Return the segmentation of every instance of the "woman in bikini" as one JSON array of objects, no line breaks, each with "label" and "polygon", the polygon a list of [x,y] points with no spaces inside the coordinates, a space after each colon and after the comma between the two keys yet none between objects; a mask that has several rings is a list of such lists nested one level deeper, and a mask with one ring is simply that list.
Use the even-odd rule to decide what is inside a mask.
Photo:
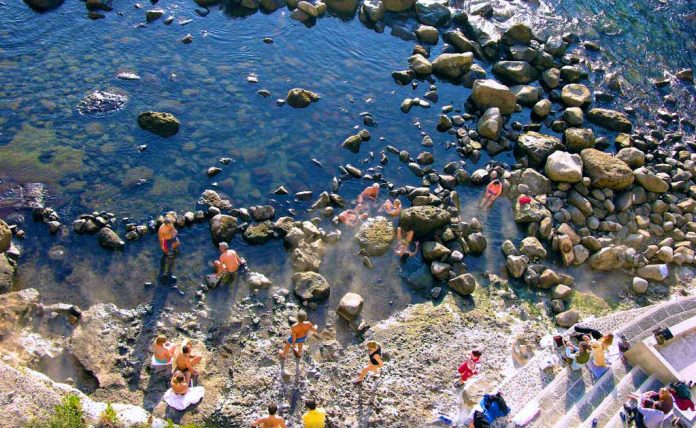
[{"label": "woman in bikini", "polygon": [[484,196],[481,202],[480,206],[485,209],[489,208],[502,192],[502,184],[500,180],[496,179],[489,183],[485,191]]},{"label": "woman in bikini", "polygon": [[375,341],[368,341],[366,345],[369,354],[369,363],[361,372],[357,378],[353,380],[353,384],[361,383],[369,372],[374,372],[372,373],[378,374],[383,365],[381,345]]},{"label": "woman in bikini", "polygon": [[161,365],[165,365],[172,364],[172,360],[175,354],[177,347],[175,344],[170,343],[164,335],[158,335],[153,345],[153,358],[156,363]]}]

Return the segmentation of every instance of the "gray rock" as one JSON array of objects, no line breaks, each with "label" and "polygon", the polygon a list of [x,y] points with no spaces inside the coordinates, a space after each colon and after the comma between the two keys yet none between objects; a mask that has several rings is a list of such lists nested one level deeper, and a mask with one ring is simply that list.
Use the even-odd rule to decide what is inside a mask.
[{"label": "gray rock", "polygon": [[499,108],[502,114],[510,114],[514,112],[516,103],[516,97],[508,87],[493,80],[478,80],[473,83],[472,99],[476,106],[483,110],[493,107]]},{"label": "gray rock", "polygon": [[587,148],[595,148],[595,138],[592,129],[570,128],[565,130],[564,135],[564,143],[569,151],[578,153]]},{"label": "gray rock", "polygon": [[436,27],[426,25],[420,25],[415,31],[417,37],[419,41],[425,43],[434,45],[438,43],[439,37],[439,33]]},{"label": "gray rock", "polygon": [[438,27],[446,24],[450,19],[451,13],[448,7],[448,0],[417,0],[415,4],[415,9],[418,20],[424,24]]},{"label": "gray rock", "polygon": [[518,103],[523,106],[530,107],[534,106],[539,100],[541,95],[541,89],[539,88],[527,85],[515,85],[510,88],[513,93],[516,97]]},{"label": "gray rock", "polygon": [[450,255],[451,251],[450,249],[443,245],[433,241],[428,241],[423,244],[422,249],[423,256],[426,261],[431,262],[440,260],[441,261],[446,259]]},{"label": "gray rock", "polygon": [[305,89],[299,88],[294,88],[288,91],[286,98],[286,103],[292,107],[297,108],[304,108],[310,105],[311,103],[319,101],[320,97],[319,95],[311,91]]},{"label": "gray rock", "polygon": [[647,191],[657,193],[666,193],[669,189],[669,184],[664,180],[646,168],[644,166],[633,171],[636,181],[644,187]]},{"label": "gray rock", "polygon": [[316,302],[325,300],[329,297],[330,291],[330,287],[328,282],[321,274],[314,272],[298,272],[292,275],[292,280],[294,288],[294,292],[298,298],[304,301],[311,302]]},{"label": "gray rock", "polygon": [[545,118],[551,113],[552,103],[549,99],[544,99],[537,102],[533,107],[533,113],[541,118]]},{"label": "gray rock", "polygon": [[583,162],[585,174],[590,177],[592,186],[600,188],[605,188],[613,190],[621,190],[631,185],[634,180],[634,173],[626,163],[610,154],[606,153],[591,148],[583,150],[580,154]]},{"label": "gray rock", "polygon": [[500,61],[495,63],[492,69],[494,75],[500,79],[505,83],[514,84],[527,84],[539,79],[539,75],[538,71],[533,66],[526,62],[522,61]]},{"label": "gray rock", "polygon": [[434,73],[444,77],[455,79],[460,77],[469,70],[473,62],[473,54],[469,52],[467,53],[460,53],[452,54],[444,53],[437,57],[432,63]]},{"label": "gray rock", "polygon": [[535,237],[530,236],[523,239],[520,245],[520,253],[532,259],[536,258],[543,259],[546,257],[547,253],[545,249],[539,240]]},{"label": "gray rock", "polygon": [[477,282],[474,276],[470,273],[466,273],[456,277],[452,279],[448,282],[448,286],[454,291],[459,294],[463,296],[469,295],[473,293],[477,286]]},{"label": "gray rock", "polygon": [[632,289],[635,293],[639,294],[643,294],[646,293],[649,285],[648,281],[642,278],[638,277],[634,277],[632,281]]},{"label": "gray rock", "polygon": [[170,113],[160,112],[144,112],[139,115],[137,120],[140,127],[155,134],[166,138],[174,135],[178,132],[180,124],[177,118]]},{"label": "gray rock", "polygon": [[590,90],[585,85],[574,83],[563,86],[561,94],[561,99],[566,106],[571,107],[580,107],[591,104],[592,96]]},{"label": "gray rock", "polygon": [[631,132],[632,128],[632,124],[626,115],[622,113],[613,110],[600,108],[593,108],[588,112],[587,116],[590,121],[595,124],[605,128],[611,131],[627,132]]},{"label": "gray rock", "polygon": [[618,151],[616,155],[617,158],[625,162],[629,167],[633,168],[637,168],[642,167],[645,163],[645,156],[644,152],[636,148],[632,147],[626,147]]},{"label": "gray rock", "polygon": [[547,159],[545,167],[545,174],[552,180],[558,182],[576,183],[582,180],[583,176],[583,165],[581,157],[578,155],[560,151],[558,151],[551,154]]},{"label": "gray rock", "polygon": [[421,76],[427,76],[433,72],[433,66],[422,54],[416,54],[411,56],[408,60],[409,66],[415,73]]},{"label": "gray rock", "polygon": [[584,122],[584,114],[581,108],[577,107],[570,107],[565,109],[562,115],[562,119],[570,126],[582,126]]},{"label": "gray rock", "polygon": [[527,256],[522,256],[508,255],[507,257],[506,266],[509,272],[514,278],[518,278],[522,277],[527,269],[528,261]]},{"label": "gray rock", "polygon": [[578,322],[580,317],[579,313],[576,310],[572,309],[567,311],[556,314],[555,320],[558,325],[566,328],[571,327]]},{"label": "gray rock", "polygon": [[345,319],[350,322],[356,319],[359,315],[363,309],[364,301],[363,297],[358,294],[354,293],[346,293],[341,299],[338,306],[337,310],[337,314]]},{"label": "gray rock", "polygon": [[493,140],[497,140],[500,136],[503,124],[503,118],[499,108],[495,107],[491,107],[486,110],[477,123],[477,132],[484,137]]},{"label": "gray rock", "polygon": [[669,274],[669,270],[667,264],[651,264],[637,269],[636,274],[640,277],[655,281],[661,282],[665,280]]},{"label": "gray rock", "polygon": [[555,151],[560,150],[564,147],[560,140],[552,136],[541,134],[533,131],[529,131],[518,138],[517,147],[522,154],[527,156],[531,164],[540,166],[544,165],[548,156]]},{"label": "gray rock", "polygon": [[111,250],[120,250],[125,246],[125,242],[111,229],[107,227],[103,227],[97,234],[97,238],[100,245],[104,248]]},{"label": "gray rock", "polygon": [[438,229],[450,223],[451,216],[449,212],[441,208],[430,206],[419,206],[403,209],[400,215],[399,224],[404,230],[413,230],[416,238],[422,238],[426,237]]}]

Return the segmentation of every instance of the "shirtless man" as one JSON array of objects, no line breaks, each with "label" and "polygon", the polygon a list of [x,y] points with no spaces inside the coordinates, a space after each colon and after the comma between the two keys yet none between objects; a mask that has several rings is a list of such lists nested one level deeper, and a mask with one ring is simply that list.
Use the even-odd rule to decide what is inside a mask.
[{"label": "shirtless man", "polygon": [[317,332],[317,327],[310,322],[307,321],[307,315],[304,311],[300,311],[297,316],[297,323],[291,326],[291,335],[287,340],[282,351],[279,352],[280,357],[283,358],[287,357],[288,350],[292,347],[294,353],[297,358],[301,356],[303,345],[307,338],[309,332]]},{"label": "shirtless man", "polygon": [[217,275],[220,279],[221,282],[230,282],[234,280],[236,273],[240,267],[246,265],[246,261],[237,255],[236,251],[229,249],[229,245],[225,242],[219,242],[219,249],[221,254],[218,260],[213,263]]},{"label": "shirtless man", "polygon": [[176,282],[177,278],[171,274],[174,266],[174,260],[179,251],[180,244],[178,238],[178,232],[174,226],[174,222],[172,218],[168,216],[164,218],[162,225],[158,228],[158,240],[163,253],[160,265],[160,281],[164,284]]},{"label": "shirtless man", "polygon": [[192,376],[196,376],[200,373],[194,368],[202,359],[202,356],[191,355],[192,346],[189,340],[187,338],[182,344],[181,352],[177,356],[174,363],[174,368],[185,376],[187,385],[190,381]]},{"label": "shirtless man", "polygon": [[256,421],[252,423],[251,427],[270,428],[286,428],[285,422],[282,417],[276,416],[277,410],[277,406],[274,402],[268,405],[268,416],[266,417],[257,419]]}]

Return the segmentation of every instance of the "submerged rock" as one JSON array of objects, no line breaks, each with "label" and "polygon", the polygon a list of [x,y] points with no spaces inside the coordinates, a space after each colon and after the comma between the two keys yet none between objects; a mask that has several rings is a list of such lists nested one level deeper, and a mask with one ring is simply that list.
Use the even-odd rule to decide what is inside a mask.
[{"label": "submerged rock", "polygon": [[151,112],[142,112],[138,117],[138,124],[143,129],[165,138],[173,136],[178,132],[180,123],[176,117],[170,113],[149,111]]},{"label": "submerged rock", "polygon": [[286,97],[286,101],[289,106],[296,108],[304,108],[308,106],[313,102],[317,102],[321,97],[317,94],[308,90],[300,88],[292,88],[288,93]]},{"label": "submerged rock", "polygon": [[77,109],[80,114],[87,115],[100,115],[110,113],[122,109],[129,99],[126,96],[104,91],[95,91],[82,99],[78,104]]},{"label": "submerged rock", "polygon": [[207,188],[202,194],[198,201],[198,203],[202,205],[206,205],[210,207],[215,207],[221,210],[228,210],[232,208],[232,204],[228,199],[224,199],[219,193],[213,190]]},{"label": "submerged rock", "polygon": [[244,240],[248,242],[253,245],[261,245],[265,243],[274,237],[274,227],[272,222],[268,221],[264,221],[256,224],[249,225],[244,231],[243,236]]}]

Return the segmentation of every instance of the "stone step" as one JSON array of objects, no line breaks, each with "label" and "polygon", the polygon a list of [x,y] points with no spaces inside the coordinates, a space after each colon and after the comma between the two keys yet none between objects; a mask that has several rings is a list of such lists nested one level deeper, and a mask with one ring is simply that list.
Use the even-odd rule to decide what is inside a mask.
[{"label": "stone step", "polygon": [[[607,411],[614,411],[601,416],[602,418],[607,424],[598,423],[598,427],[615,428],[623,428],[625,427],[619,414],[623,411],[623,402],[621,402]],[[655,391],[662,387],[663,383],[653,375],[648,377],[633,393],[640,394],[649,390]],[[589,420],[586,425],[583,425],[583,428],[587,427],[591,427],[591,420]]]},{"label": "stone step", "polygon": [[606,422],[598,416],[604,409],[609,408],[612,415],[616,412],[610,404],[616,401],[620,404],[624,401],[626,396],[636,390],[649,376],[638,367],[632,367],[620,361],[615,361],[611,371],[603,375],[590,392],[556,424],[556,428],[567,427],[578,427],[585,423],[590,423],[596,416],[600,422],[599,426]]}]

